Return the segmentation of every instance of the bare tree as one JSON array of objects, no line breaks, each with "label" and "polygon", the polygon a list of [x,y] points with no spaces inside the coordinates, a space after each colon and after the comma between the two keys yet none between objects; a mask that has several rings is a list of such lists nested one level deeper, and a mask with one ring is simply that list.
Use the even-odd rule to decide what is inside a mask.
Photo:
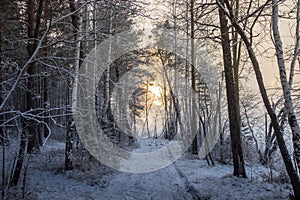
[{"label": "bare tree", "polygon": [[[72,78],[71,109],[72,115],[74,112],[74,110],[76,106],[77,101],[78,79],[79,67],[80,69],[81,50],[82,44],[81,46],[82,38],[82,20],[80,4],[76,4],[74,0],[69,0],[70,11],[73,13],[72,16],[72,23],[74,31],[74,41],[76,41],[76,45],[74,55],[75,60],[74,65],[74,69]],[[73,168],[73,138],[76,131],[76,128],[73,119],[69,119],[68,124],[66,135],[65,161],[65,170],[72,170]]]},{"label": "bare tree", "polygon": [[[282,130],[275,112],[272,107],[265,87],[259,63],[255,54],[252,46],[250,40],[243,29],[238,22],[233,13],[228,0],[225,0],[227,9],[226,9],[223,0],[223,3],[218,0],[217,1],[220,10],[231,22],[234,27],[241,37],[243,41],[246,46],[248,54],[252,63],[256,78],[263,101],[269,115],[270,116],[280,151],[284,161],[287,172],[290,178],[296,200],[300,198],[300,180],[299,175],[295,166],[289,153],[286,143],[283,136],[283,130]],[[280,41],[280,37],[278,34],[278,6],[277,1],[273,0],[272,3],[272,16],[274,33],[277,38],[277,51],[278,61],[281,66],[282,64],[282,52]],[[286,83],[282,83],[283,91],[287,90],[285,95],[288,106],[292,106],[289,97],[289,87]],[[281,81],[285,82],[284,79],[285,76],[283,67],[282,65],[280,70],[284,73],[280,75],[282,80]],[[293,140],[298,138],[293,137]],[[264,7],[267,5],[265,3]],[[294,118],[292,121],[296,120]]]},{"label": "bare tree", "polygon": [[[226,86],[227,97],[229,118],[230,130],[231,142],[234,170],[233,174],[236,176],[246,177],[246,173],[244,160],[243,153],[241,137],[241,128],[239,102],[238,97],[239,89],[237,83],[239,79],[235,79],[234,68],[232,62],[231,49],[230,44],[229,33],[229,29],[226,17],[224,13],[220,8],[219,14],[220,18],[221,32],[223,55]],[[225,5],[224,1],[220,1],[219,4],[223,6]]]},{"label": "bare tree", "polygon": [[[278,21],[279,17],[278,16],[278,0],[272,0],[272,28],[275,44],[276,53],[278,66],[280,75],[280,80],[283,93],[285,110],[284,111],[287,115],[289,124],[292,131],[293,140],[294,154],[297,162],[298,170],[300,170],[300,128],[294,109],[294,105],[291,94],[291,84],[288,82],[286,69],[282,46],[281,36],[280,35]],[[294,63],[299,53],[299,36],[295,39],[297,40],[293,57],[292,66],[291,68],[294,69]],[[300,9],[299,8],[300,0],[297,3],[297,16],[299,16]],[[299,20],[298,22],[299,17],[297,17],[297,23],[299,27]],[[290,75],[291,80],[290,83],[292,83],[292,74]]]}]

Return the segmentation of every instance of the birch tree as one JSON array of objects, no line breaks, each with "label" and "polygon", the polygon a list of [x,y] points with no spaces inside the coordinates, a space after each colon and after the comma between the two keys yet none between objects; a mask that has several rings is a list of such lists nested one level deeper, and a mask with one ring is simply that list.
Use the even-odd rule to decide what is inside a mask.
[{"label": "birch tree", "polygon": [[[231,13],[232,9],[228,1],[229,0],[225,0],[226,5],[220,1],[216,0],[220,10],[231,22],[240,36],[247,49],[248,54],[252,63],[256,78],[263,101],[269,115],[271,119],[274,130],[278,144],[283,160],[285,164],[286,170],[290,178],[294,193],[295,200],[300,198],[300,180],[297,168],[294,164],[292,157],[290,154],[283,136],[284,132],[280,125],[276,114],[271,105],[263,79],[258,60],[251,43],[245,31],[240,25],[232,12]],[[282,50],[282,46],[278,29],[278,2],[274,0],[272,2],[272,28],[275,41],[276,52],[278,61],[278,65],[280,72],[280,76],[283,92],[287,92],[284,94],[285,100],[285,107],[288,106],[287,110],[292,118],[288,120],[296,123],[296,119],[293,115],[292,111],[293,107],[288,107],[293,105],[290,98],[290,90],[289,86],[286,81],[286,76],[284,66]],[[298,124],[292,124],[289,122],[291,127],[293,127],[293,142],[294,144],[298,145],[298,136],[296,135],[297,127],[295,128]],[[260,6],[259,10],[263,9],[267,6],[269,1],[268,2],[261,7]]]},{"label": "birch tree", "polygon": [[[290,84],[287,77],[286,67],[282,44],[281,37],[279,30],[279,22],[278,9],[279,5],[277,0],[272,0],[272,29],[275,43],[274,43],[276,51],[277,61],[280,76],[280,80],[284,99],[284,111],[288,118],[288,122],[290,126],[292,132],[293,140],[294,153],[298,168],[300,171],[300,127],[295,113],[293,99],[292,101],[291,90],[292,78],[293,74],[290,75]],[[294,63],[299,53],[299,23],[300,1],[297,1],[297,16],[296,20],[297,25],[296,38],[296,42],[291,69],[294,70]]]},{"label": "birch tree", "polygon": [[[72,114],[76,111],[73,109],[75,109],[77,102],[78,79],[78,75],[80,66],[81,55],[80,57],[81,50],[82,34],[82,20],[80,4],[76,4],[74,0],[69,0],[70,11],[73,13],[72,18],[72,23],[74,31],[74,40],[76,43],[75,47],[74,56],[75,61],[73,67],[72,85],[71,102],[71,112]],[[65,161],[65,170],[72,170],[73,168],[73,141],[74,133],[76,129],[73,119],[69,119],[68,121],[68,125],[66,135]]]}]

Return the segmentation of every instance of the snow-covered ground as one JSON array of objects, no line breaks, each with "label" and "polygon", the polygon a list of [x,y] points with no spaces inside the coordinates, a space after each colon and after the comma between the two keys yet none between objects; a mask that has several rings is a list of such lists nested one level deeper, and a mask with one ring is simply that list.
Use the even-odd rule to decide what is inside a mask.
[{"label": "snow-covered ground", "polygon": [[[27,177],[27,195],[28,199],[42,199],[46,200],[50,199],[67,200],[76,199],[116,200],[155,199],[159,200],[186,199],[203,199],[222,200],[243,199],[247,200],[280,199],[288,199],[290,190],[290,186],[285,184],[274,184],[266,183],[263,179],[262,174],[268,174],[268,169],[259,165],[247,168],[248,176],[252,178],[247,179],[237,178],[232,176],[232,166],[226,165],[222,165],[208,166],[206,162],[192,157],[188,155],[184,156],[171,165],[163,169],[149,173],[135,174],[119,172],[109,168],[90,158],[83,157],[80,162],[75,163],[75,170],[64,172],[63,167],[64,143],[49,143],[42,149],[42,153],[33,156]],[[133,151],[138,152],[144,152],[153,151],[167,144],[168,141],[161,139],[144,139],[138,139],[139,147]]]}]

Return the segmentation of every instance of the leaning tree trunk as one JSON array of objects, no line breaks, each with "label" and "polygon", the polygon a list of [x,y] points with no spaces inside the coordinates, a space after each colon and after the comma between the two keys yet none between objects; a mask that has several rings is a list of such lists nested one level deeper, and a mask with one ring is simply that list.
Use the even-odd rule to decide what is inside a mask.
[{"label": "leaning tree trunk", "polygon": [[[241,137],[240,115],[239,110],[238,92],[238,88],[234,78],[234,71],[232,63],[230,42],[229,35],[229,30],[226,17],[220,8],[219,12],[221,31],[222,45],[224,66],[226,86],[227,97],[229,118],[230,130],[231,144],[233,160],[234,168],[234,173],[233,171],[234,176],[239,176],[246,177],[245,163],[244,162]],[[224,1],[221,1],[223,5],[224,5]]]},{"label": "leaning tree trunk", "polygon": [[294,193],[296,199],[300,199],[300,180],[299,175],[290,155],[284,139],[282,130],[275,112],[272,107],[265,87],[262,75],[258,61],[250,42],[245,32],[235,20],[231,18],[231,16],[221,3],[217,0],[220,10],[230,19],[232,24],[241,37],[243,41],[246,46],[255,74],[256,78],[262,98],[267,111],[271,119],[271,123],[272,123],[277,140],[280,151],[288,174],[290,178]]}]

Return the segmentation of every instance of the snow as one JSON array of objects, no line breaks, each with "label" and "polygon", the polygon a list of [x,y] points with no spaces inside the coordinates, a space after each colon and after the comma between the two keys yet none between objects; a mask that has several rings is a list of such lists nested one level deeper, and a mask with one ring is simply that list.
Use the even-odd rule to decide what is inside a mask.
[{"label": "snow", "polygon": [[139,148],[135,149],[134,148],[134,152],[139,153],[151,152],[163,147],[164,146],[168,144],[169,144],[169,140],[166,140],[161,138],[155,139],[150,139],[141,137],[137,139],[137,141]]},{"label": "snow", "polygon": [[111,181],[109,186],[104,191],[102,195],[105,196],[105,199],[123,199],[130,200],[139,199],[144,200],[149,199],[164,199],[168,200],[177,199],[177,200],[192,199],[194,194],[189,193],[186,184],[185,179],[180,176],[173,164],[161,170],[154,172],[142,174],[138,174],[120,173],[115,176]]},{"label": "snow", "polygon": [[[51,199],[66,200],[73,199],[120,200],[152,199],[156,200],[206,199],[218,200],[233,199],[261,200],[266,199],[289,199],[289,194],[291,190],[290,186],[286,184],[267,183],[262,176],[269,173],[268,169],[260,165],[254,165],[247,168],[249,179],[239,178],[232,176],[232,166],[216,164],[215,166],[208,166],[206,161],[198,159],[187,153],[171,165],[158,171],[137,174],[120,172],[109,168],[96,161],[92,157],[76,155],[79,161],[76,161],[74,170],[66,172],[63,170],[64,154],[64,143],[51,142],[46,144],[41,153],[34,155],[31,159],[27,179],[27,199]],[[162,139],[152,139],[142,138],[138,139],[139,147],[133,151],[138,152],[150,152],[167,145],[169,141]],[[10,199],[14,199],[12,195]]]},{"label": "snow", "polygon": [[[288,199],[289,189],[286,185],[282,185],[272,184],[260,181],[259,182],[258,172],[256,175],[256,169],[252,169],[253,176],[252,180],[248,179],[234,177],[232,174],[232,166],[228,166],[218,165],[212,167],[208,167],[205,161],[201,160],[188,161],[184,160],[180,160],[175,163],[182,172],[187,177],[188,181],[197,193],[197,196],[201,199],[227,200],[240,199],[238,200],[245,199],[249,200],[264,199]],[[247,168],[248,174],[251,169]],[[257,171],[261,170],[259,167]]]}]

